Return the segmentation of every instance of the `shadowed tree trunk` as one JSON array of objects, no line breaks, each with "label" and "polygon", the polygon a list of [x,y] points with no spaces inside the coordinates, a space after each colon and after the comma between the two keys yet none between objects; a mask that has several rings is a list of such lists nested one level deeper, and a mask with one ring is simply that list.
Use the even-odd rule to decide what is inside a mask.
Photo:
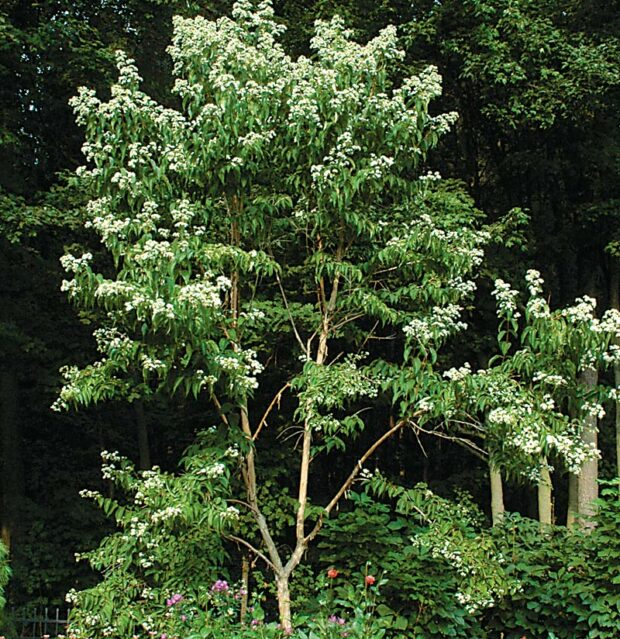
[{"label": "shadowed tree trunk", "polygon": [[143,402],[137,399],[134,403],[135,408],[136,426],[139,454],[139,468],[142,470],[146,470],[150,469],[152,465],[151,462],[147,421],[145,415]]},{"label": "shadowed tree trunk", "polygon": [[578,475],[570,473],[568,480],[568,499],[567,518],[566,525],[570,528],[575,525],[578,513],[578,487],[579,479]]},{"label": "shadowed tree trunk", "polygon": [[18,511],[24,490],[23,485],[23,474],[20,445],[20,431],[18,417],[18,382],[14,371],[10,370],[0,371],[0,421],[2,448],[1,482],[2,494],[2,511],[1,516],[2,538],[9,551],[11,546],[11,541],[18,523]]}]

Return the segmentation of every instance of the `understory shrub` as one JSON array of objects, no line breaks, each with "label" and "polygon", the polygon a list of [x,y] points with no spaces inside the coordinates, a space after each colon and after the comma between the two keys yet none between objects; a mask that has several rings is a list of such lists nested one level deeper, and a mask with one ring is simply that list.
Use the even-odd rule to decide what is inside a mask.
[{"label": "understory shrub", "polygon": [[[539,522],[508,513],[501,525],[485,529],[483,515],[464,493],[452,501],[435,495],[424,485],[408,488],[395,486],[376,473],[359,493],[350,493],[348,506],[326,522],[313,568],[301,577],[294,602],[294,636],[300,639],[356,638],[389,639],[489,638],[494,639],[573,639],[577,637],[608,639],[620,637],[620,540],[617,534],[620,524],[619,482],[605,484],[599,501],[595,528],[588,534],[559,527],[540,527]],[[236,452],[197,445],[188,450],[182,475],[155,470],[138,473],[126,459],[106,452],[103,473],[117,485],[120,496],[114,500],[86,491],[119,524],[119,532],[105,539],[98,549],[84,557],[104,575],[100,585],[68,596],[74,605],[68,635],[78,638],[139,637],[201,639],[285,636],[277,621],[272,589],[254,561],[249,579],[238,581],[238,557],[232,557],[235,527],[244,524],[227,498],[229,477],[225,459]]]}]

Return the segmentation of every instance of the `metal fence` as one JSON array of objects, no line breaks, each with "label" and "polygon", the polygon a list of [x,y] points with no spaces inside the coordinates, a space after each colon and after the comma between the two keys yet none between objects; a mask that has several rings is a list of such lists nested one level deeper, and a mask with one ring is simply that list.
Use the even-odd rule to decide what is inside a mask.
[{"label": "metal fence", "polygon": [[16,612],[12,614],[13,620],[17,634],[21,639],[43,639],[54,638],[65,633],[69,611],[68,609],[52,608],[46,607],[44,608],[36,609],[24,615]]}]

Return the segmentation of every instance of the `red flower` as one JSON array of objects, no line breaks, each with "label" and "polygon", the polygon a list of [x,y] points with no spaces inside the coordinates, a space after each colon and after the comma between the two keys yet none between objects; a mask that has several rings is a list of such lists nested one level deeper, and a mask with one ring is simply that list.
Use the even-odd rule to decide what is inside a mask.
[{"label": "red flower", "polygon": [[334,579],[339,576],[339,572],[338,570],[334,568],[330,568],[327,572],[327,574],[328,578],[333,579]]},{"label": "red flower", "polygon": [[369,586],[371,586],[375,584],[376,580],[376,578],[372,575],[366,575],[365,578],[365,584]]}]

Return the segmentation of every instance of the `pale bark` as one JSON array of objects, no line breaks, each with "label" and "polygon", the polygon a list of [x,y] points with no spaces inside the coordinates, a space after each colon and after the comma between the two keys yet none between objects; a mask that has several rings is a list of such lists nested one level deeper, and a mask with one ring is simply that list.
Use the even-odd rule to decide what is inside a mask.
[{"label": "pale bark", "polygon": [[[586,529],[592,528],[595,524],[587,519],[595,513],[594,501],[598,498],[598,458],[586,460],[580,471],[578,485],[578,512],[580,519],[580,524]],[[583,423],[582,438],[583,442],[597,447],[598,437],[597,418],[593,416],[586,416]],[[586,369],[582,374],[582,381],[587,387],[594,388],[598,382],[598,372],[594,369]]]},{"label": "pale bark", "polygon": [[[610,307],[620,311],[620,267],[617,259],[612,257],[611,275],[610,282]],[[615,401],[615,426],[616,476],[620,478],[620,401]],[[614,362],[614,380],[616,389],[620,388],[620,363]],[[616,339],[616,345],[620,345]]]},{"label": "pale bark", "polygon": [[578,488],[579,478],[578,476],[570,472],[568,480],[568,497],[567,520],[566,524],[570,529],[575,525],[578,515]]},{"label": "pale bark", "polygon": [[505,513],[505,509],[503,493],[503,485],[501,473],[490,461],[489,464],[490,487],[491,499],[491,509],[493,526],[499,524],[502,520]]},{"label": "pale bark", "polygon": [[546,460],[543,460],[543,466],[541,470],[541,478],[538,484],[537,490],[538,494],[538,509],[539,521],[541,525],[551,525],[553,521],[552,488],[551,476],[546,464]]}]

